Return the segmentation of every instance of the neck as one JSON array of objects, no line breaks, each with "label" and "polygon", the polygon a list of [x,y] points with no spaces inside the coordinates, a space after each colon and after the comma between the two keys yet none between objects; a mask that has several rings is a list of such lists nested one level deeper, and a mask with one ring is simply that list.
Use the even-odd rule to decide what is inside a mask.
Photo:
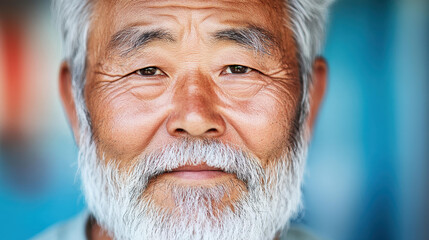
[{"label": "neck", "polygon": [[87,225],[86,231],[87,239],[90,240],[113,240],[107,233],[107,232],[102,229],[100,225],[97,224],[96,220],[92,217],[90,217],[90,218]]}]

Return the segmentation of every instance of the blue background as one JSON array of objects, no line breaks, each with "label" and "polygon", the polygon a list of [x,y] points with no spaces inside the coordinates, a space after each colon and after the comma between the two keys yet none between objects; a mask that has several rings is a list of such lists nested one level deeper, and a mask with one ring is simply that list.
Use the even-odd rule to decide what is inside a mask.
[{"label": "blue background", "polygon": [[[327,93],[314,134],[309,155],[304,191],[305,212],[297,222],[306,226],[323,239],[425,240],[429,238],[429,90],[429,2],[424,0],[338,0],[332,7],[324,55],[330,64],[330,79]],[[46,95],[39,113],[31,116],[32,121],[41,122],[24,137],[15,139],[2,131],[0,150],[0,239],[27,239],[52,224],[75,215],[85,207],[76,171],[77,150],[62,110],[56,88],[56,74],[60,59],[59,38],[51,22],[48,3],[33,1],[30,9],[26,3],[23,8],[15,7],[24,20],[19,20],[37,29],[35,36],[43,53],[38,60],[52,63],[47,68],[47,77],[38,81],[38,95]]]}]

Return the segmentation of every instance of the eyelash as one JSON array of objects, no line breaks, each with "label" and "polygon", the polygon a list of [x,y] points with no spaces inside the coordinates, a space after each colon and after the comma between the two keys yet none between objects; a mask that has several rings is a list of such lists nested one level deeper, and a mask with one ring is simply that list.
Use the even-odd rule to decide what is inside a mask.
[{"label": "eyelash", "polygon": [[[222,74],[226,74],[239,75],[246,74],[253,71],[258,71],[254,69],[253,68],[242,65],[228,65],[222,72]],[[153,66],[149,66],[151,67],[142,68],[135,71],[136,74],[144,77],[159,76],[164,76],[166,75],[162,70],[157,67]],[[246,70],[242,73],[233,73],[231,68],[234,68],[232,67],[239,68],[243,68]],[[141,72],[146,70],[147,71],[153,70],[156,71],[152,74],[144,74]]]},{"label": "eyelash", "polygon": [[[237,75],[246,74],[254,70],[254,69],[251,68],[243,65],[228,65],[226,69],[222,72],[226,72],[226,74],[230,74]],[[232,72],[232,68],[243,68],[246,70],[242,73],[234,73]]]},{"label": "eyelash", "polygon": [[[148,67],[137,70],[135,73],[141,76],[145,76],[149,77],[152,76],[167,75],[164,72],[157,67],[151,66],[152,67]],[[149,69],[155,70],[155,73],[153,74],[142,74],[142,71],[147,70],[151,70]]]}]

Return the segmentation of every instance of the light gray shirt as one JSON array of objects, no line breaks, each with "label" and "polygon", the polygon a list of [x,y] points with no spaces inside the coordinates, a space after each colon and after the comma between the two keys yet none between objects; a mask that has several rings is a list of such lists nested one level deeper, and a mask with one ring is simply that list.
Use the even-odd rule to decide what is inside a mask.
[{"label": "light gray shirt", "polygon": [[[54,225],[35,237],[30,240],[87,240],[86,233],[86,227],[87,227],[90,215],[88,211],[85,211],[80,214],[74,218],[68,221]],[[293,226],[291,226],[285,235],[284,233],[281,240],[316,240],[318,239],[302,228]]]}]

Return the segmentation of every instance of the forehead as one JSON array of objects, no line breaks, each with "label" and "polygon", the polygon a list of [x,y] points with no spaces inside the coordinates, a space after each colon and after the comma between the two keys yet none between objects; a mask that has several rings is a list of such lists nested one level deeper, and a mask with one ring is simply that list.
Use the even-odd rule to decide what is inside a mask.
[{"label": "forehead", "polygon": [[140,26],[154,27],[159,26],[166,27],[177,31],[178,33],[183,32],[197,26],[199,31],[210,31],[220,25],[235,26],[256,25],[281,37],[285,34],[284,25],[285,12],[281,0],[212,0],[210,1],[202,0],[108,0],[95,0],[94,12],[90,32],[90,39],[100,44],[106,43],[107,39],[118,31],[127,27]]},{"label": "forehead", "polygon": [[248,21],[265,21],[276,16],[271,14],[282,11],[282,0],[201,0],[115,0],[95,0],[95,9],[99,15],[103,15],[113,20],[111,17],[115,17],[131,19],[136,18],[145,18],[143,14],[150,18],[151,15],[157,15],[161,14],[170,15],[184,15],[193,13],[196,18],[200,14],[208,18],[207,14],[212,14],[216,17],[231,17],[231,15],[238,20],[243,17],[253,16]]}]

